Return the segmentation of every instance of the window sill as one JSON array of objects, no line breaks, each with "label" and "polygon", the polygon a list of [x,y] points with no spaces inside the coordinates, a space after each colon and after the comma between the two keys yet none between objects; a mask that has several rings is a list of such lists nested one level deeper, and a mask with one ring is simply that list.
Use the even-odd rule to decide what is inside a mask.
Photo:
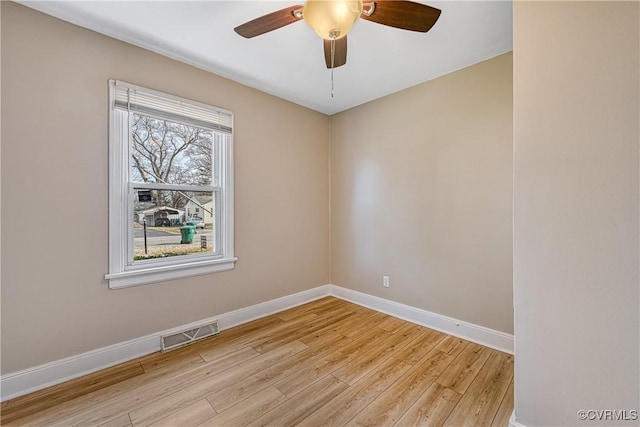
[{"label": "window sill", "polygon": [[164,266],[158,266],[135,270],[106,274],[105,279],[109,280],[109,289],[115,289],[171,280],[231,270],[235,267],[236,257],[179,264]]}]

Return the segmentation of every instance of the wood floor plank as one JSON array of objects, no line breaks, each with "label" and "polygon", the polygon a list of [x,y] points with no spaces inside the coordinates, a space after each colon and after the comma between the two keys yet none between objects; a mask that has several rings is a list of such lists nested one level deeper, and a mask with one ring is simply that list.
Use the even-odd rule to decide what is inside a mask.
[{"label": "wood floor plank", "polygon": [[243,401],[199,425],[205,427],[236,426],[244,426],[249,424],[265,413],[276,407],[283,402],[286,401],[286,397],[273,387],[268,387],[264,391],[249,399]]},{"label": "wood floor plank", "polygon": [[354,337],[366,331],[368,327],[376,326],[370,323],[367,323],[367,318],[371,317],[373,313],[354,312],[352,315],[340,320],[334,322],[317,331],[318,332],[322,332],[325,330],[331,330],[342,334],[349,337]]},{"label": "wood floor plank", "polygon": [[497,412],[503,397],[513,377],[513,357],[509,355],[491,349],[491,355],[446,421],[444,425],[453,427],[466,426],[487,426],[491,424]]},{"label": "wood floor plank", "polygon": [[327,376],[312,384],[293,397],[265,414],[250,424],[251,427],[266,426],[296,426],[304,419],[320,408],[348,388],[348,385],[340,381],[331,375]]},{"label": "wood floor plank", "polygon": [[313,301],[300,305],[278,312],[276,315],[280,320],[287,321],[293,319],[302,315],[308,314],[308,310],[312,307],[317,304],[321,304],[330,303],[330,298],[328,297],[326,298],[320,299]]},{"label": "wood floor plank", "polygon": [[132,427],[132,424],[130,418],[128,414],[124,414],[120,416],[112,419],[104,423],[99,425],[98,427]]},{"label": "wood floor plank", "polygon": [[297,340],[302,337],[322,329],[326,326],[331,324],[336,321],[353,315],[353,313],[344,309],[340,309],[331,315],[326,317],[317,314],[318,318],[307,322],[303,325],[299,326],[295,331],[291,331],[287,334],[283,334],[278,337],[274,337],[263,341],[259,344],[255,343],[250,344],[257,352],[266,352],[278,347],[286,343]]},{"label": "wood floor plank", "polygon": [[[230,368],[238,363],[239,359],[236,353],[226,358],[192,369],[170,375],[164,375],[156,376],[155,373],[141,375],[98,391],[80,397],[57,406],[50,411],[42,411],[20,420],[26,424],[42,425],[50,424],[55,420],[67,425],[80,423],[91,424],[98,424],[126,412],[139,408],[165,396],[176,392],[191,385],[196,384]],[[249,348],[251,358],[256,352]]]},{"label": "wood floor plank", "polygon": [[231,384],[227,387],[218,386],[216,391],[208,395],[207,398],[217,412],[222,412],[237,403],[259,392],[264,388],[270,386],[276,382],[285,378],[290,374],[303,368],[314,360],[319,359],[345,345],[348,339],[337,334],[337,338],[332,342],[328,342],[324,345],[311,347],[291,355],[288,357],[284,357],[262,370],[252,375],[239,380]]},{"label": "wood floor plank", "polygon": [[300,426],[336,426],[345,424],[409,369],[411,366],[389,357],[383,364],[363,378],[356,384],[351,386],[312,414],[299,423]]},{"label": "wood floor plank", "polygon": [[219,367],[209,364],[200,369],[199,368],[174,376],[164,377],[160,380],[151,382],[137,387],[131,387],[125,390],[118,390],[112,395],[89,396],[89,400],[84,399],[71,403],[71,407],[66,407],[58,413],[50,414],[45,418],[39,420],[33,424],[50,424],[46,420],[53,418],[60,420],[62,425],[69,425],[78,424],[93,425],[101,423],[109,419],[148,404],[167,395],[173,394],[193,383],[198,383],[219,372]]},{"label": "wood floor plank", "polygon": [[[273,384],[276,388],[288,397],[292,397],[301,392],[311,383],[313,383],[322,378],[326,377],[338,367],[342,365],[346,359],[346,355],[343,359],[337,359],[331,356],[323,357],[315,360],[311,360],[301,368],[291,373],[286,377]],[[350,339],[345,337],[345,340],[350,343]]]},{"label": "wood floor plank", "polygon": [[374,312],[374,310],[352,302],[344,300],[341,300],[348,305],[346,305],[346,306],[356,313],[370,313]]},{"label": "wood floor plank", "polygon": [[272,384],[279,390],[279,391],[288,397],[294,396],[306,388],[309,384],[327,376],[333,371],[338,363],[334,361],[329,360],[325,357],[310,362],[300,369],[290,374],[286,377]]},{"label": "wood floor plank", "polygon": [[331,297],[331,301],[329,304],[321,305],[315,305],[308,311],[322,317],[326,316],[330,316],[339,311],[347,310],[353,314],[354,312],[353,308],[353,304],[347,302],[343,300]]},{"label": "wood floor plank", "polygon": [[[47,409],[33,412],[18,420],[16,424],[23,425],[49,425],[59,422],[64,422],[77,414],[86,412],[88,407],[99,411],[105,401],[116,401],[119,397],[132,395],[132,390],[139,391],[163,381],[167,381],[167,379],[158,378],[147,374],[143,374],[102,389],[82,395],[77,398],[69,400]],[[111,414],[95,424],[103,423],[127,411],[124,410],[116,414]],[[194,373],[190,372],[182,375],[194,375]]]},{"label": "wood floor plank", "polygon": [[[276,326],[282,323],[282,320],[276,316],[267,316],[262,318],[256,319],[251,321],[222,331],[217,335],[215,341],[208,341],[214,345],[220,340],[229,341],[239,337],[244,337],[256,332],[261,332],[265,330]],[[202,340],[202,348],[198,350],[203,350],[207,348],[207,340]]]},{"label": "wood floor plank", "polygon": [[434,381],[450,364],[454,360],[454,356],[434,349],[425,357],[423,362],[415,365],[375,399],[353,419],[347,425],[374,426],[392,426],[414,403]]},{"label": "wood floor plank", "polygon": [[325,333],[319,334],[312,333],[302,337],[298,340],[309,347],[313,352],[309,354],[325,354],[340,349],[354,341],[334,331],[326,331]]},{"label": "wood floor plank", "polygon": [[330,341],[337,337],[346,338],[345,336],[331,329],[324,328],[320,331],[317,331],[309,333],[298,338],[298,340],[306,345],[310,346],[323,345],[326,340]]},{"label": "wood floor plank", "polygon": [[406,364],[414,365],[424,358],[438,343],[444,339],[446,335],[440,332],[426,328],[422,328],[422,332],[419,337],[404,348],[394,353],[394,357],[405,362]]},{"label": "wood floor plank", "polygon": [[491,353],[489,349],[474,343],[469,343],[458,355],[452,363],[451,366],[436,379],[437,382],[463,395],[469,386],[489,357]]},{"label": "wood floor plank", "polygon": [[326,297],[282,311],[276,314],[277,317],[285,321],[290,320],[305,314],[312,313],[318,310],[321,310],[326,307],[341,307],[345,306],[344,301],[333,297]]},{"label": "wood floor plank", "polygon": [[301,328],[305,327],[308,323],[318,319],[318,315],[312,313],[308,313],[292,320],[284,322],[280,325],[274,328],[270,328],[262,333],[257,337],[246,342],[249,345],[255,349],[259,348],[263,344],[275,341],[281,338],[288,338],[293,333]]},{"label": "wood floor plank", "polygon": [[446,336],[437,346],[436,348],[441,351],[454,355],[458,355],[470,342],[456,337],[450,336]]},{"label": "wood floor plank", "polygon": [[263,370],[265,365],[269,366],[284,358],[304,350],[308,347],[298,342],[293,342],[271,352],[260,355],[245,362],[241,361],[234,367],[197,383],[181,389],[179,393],[174,393],[163,396],[140,408],[129,412],[132,422],[134,426],[148,425],[172,413],[184,408],[209,395],[217,390],[226,388],[246,378]]},{"label": "wood floor plank", "polygon": [[331,359],[342,362],[353,359],[362,353],[364,353],[373,348],[387,337],[389,333],[376,327],[371,327],[360,335],[352,338],[350,344],[340,349],[330,356],[328,357]]},{"label": "wood floor plank", "polygon": [[[285,322],[279,319],[278,322],[269,325],[265,327],[259,327],[238,335],[234,334],[225,335],[225,331],[213,339],[208,347],[202,349],[199,353],[204,360],[208,362],[217,360],[220,358],[225,357],[229,354],[244,349],[259,340],[267,339],[271,336],[289,332],[295,329],[297,325],[316,316],[312,314],[304,318],[291,322]],[[236,328],[232,328],[230,331]]]},{"label": "wood floor plank", "polygon": [[350,360],[348,364],[337,370],[332,374],[337,378],[346,383],[351,385],[381,364],[397,349],[401,349],[407,346],[421,334],[420,328],[412,324],[404,322],[406,324],[395,333],[388,333],[384,337],[375,347],[358,355]]},{"label": "wood floor plank", "polygon": [[394,425],[400,427],[406,426],[439,427],[443,424],[459,401],[461,397],[461,395],[439,384],[434,382],[416,401]]},{"label": "wood floor plank", "polygon": [[503,427],[509,425],[510,418],[512,414],[514,406],[514,384],[512,380],[503,398],[499,408],[492,422],[491,427]]},{"label": "wood floor plank", "polygon": [[142,369],[143,367],[145,373],[154,372],[161,372],[166,373],[183,371],[183,370],[206,364],[206,362],[197,351],[185,347],[184,349],[179,349],[166,353],[159,352],[154,354],[146,360],[141,361]]},{"label": "wood floor plank", "polygon": [[378,325],[382,323],[391,317],[387,314],[381,312],[375,311],[373,311],[371,315],[367,320],[368,322],[377,327],[378,327]]},{"label": "wood floor plank", "polygon": [[311,362],[302,369],[291,374],[286,378],[274,384],[274,386],[287,396],[292,396],[304,389],[307,384],[314,382],[318,379],[323,377],[349,362],[349,360],[361,353],[365,353],[376,346],[379,341],[389,333],[375,327],[372,327],[360,336],[354,339],[346,338],[346,345],[334,351],[325,357]]},{"label": "wood floor plank", "polygon": [[176,426],[185,427],[195,427],[215,416],[217,413],[206,399],[202,399],[155,422],[149,425],[156,427],[172,427]]},{"label": "wood floor plank", "polygon": [[243,360],[250,352],[256,356],[260,354],[247,344],[245,343],[239,343],[234,340],[233,342],[223,343],[214,348],[210,348],[199,353],[199,356],[208,363],[230,358],[238,357],[239,354]]},{"label": "wood floor plank", "polygon": [[144,370],[138,361],[133,361],[102,370],[98,372],[32,393],[12,400],[2,409],[1,420],[3,424],[11,423],[32,413],[48,409],[94,391],[107,388],[112,385],[143,374]]},{"label": "wood floor plank", "polygon": [[402,327],[406,326],[407,322],[401,319],[392,316],[388,316],[388,317],[377,325],[380,328],[389,332],[393,333]]}]

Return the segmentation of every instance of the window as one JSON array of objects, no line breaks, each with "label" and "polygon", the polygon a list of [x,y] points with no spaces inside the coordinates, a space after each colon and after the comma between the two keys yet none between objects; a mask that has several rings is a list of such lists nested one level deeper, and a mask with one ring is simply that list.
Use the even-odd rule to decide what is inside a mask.
[{"label": "window", "polygon": [[[111,288],[125,287],[233,269],[236,259],[233,253],[233,162],[232,113],[224,110],[118,81],[110,80],[109,165],[109,273],[105,275]],[[197,222],[189,221],[195,217],[199,218]]]}]

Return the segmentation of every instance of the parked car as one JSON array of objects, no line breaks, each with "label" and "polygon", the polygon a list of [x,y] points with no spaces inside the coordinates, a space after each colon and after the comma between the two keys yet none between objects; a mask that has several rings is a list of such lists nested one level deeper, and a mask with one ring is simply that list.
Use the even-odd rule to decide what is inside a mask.
[{"label": "parked car", "polygon": [[205,225],[203,219],[198,217],[192,217],[187,220],[186,224],[195,226],[197,228],[204,229],[205,227]]},{"label": "parked car", "polygon": [[155,226],[170,226],[171,224],[171,222],[169,218],[156,218],[155,221]]}]

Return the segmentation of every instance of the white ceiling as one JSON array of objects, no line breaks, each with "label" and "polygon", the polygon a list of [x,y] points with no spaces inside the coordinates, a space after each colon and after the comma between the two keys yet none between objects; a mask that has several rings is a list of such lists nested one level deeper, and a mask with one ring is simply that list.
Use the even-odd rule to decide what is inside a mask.
[{"label": "white ceiling", "polygon": [[419,1],[442,10],[439,20],[428,33],[418,33],[391,28],[359,19],[348,36],[348,55],[346,65],[335,69],[335,95],[331,98],[331,72],[325,67],[322,40],[303,22],[298,22],[252,39],[245,39],[234,33],[233,28],[249,20],[291,5],[302,4],[303,0],[279,1],[20,1],[20,3],[70,22],[184,62],[326,114],[333,114],[512,50],[512,1]]}]

